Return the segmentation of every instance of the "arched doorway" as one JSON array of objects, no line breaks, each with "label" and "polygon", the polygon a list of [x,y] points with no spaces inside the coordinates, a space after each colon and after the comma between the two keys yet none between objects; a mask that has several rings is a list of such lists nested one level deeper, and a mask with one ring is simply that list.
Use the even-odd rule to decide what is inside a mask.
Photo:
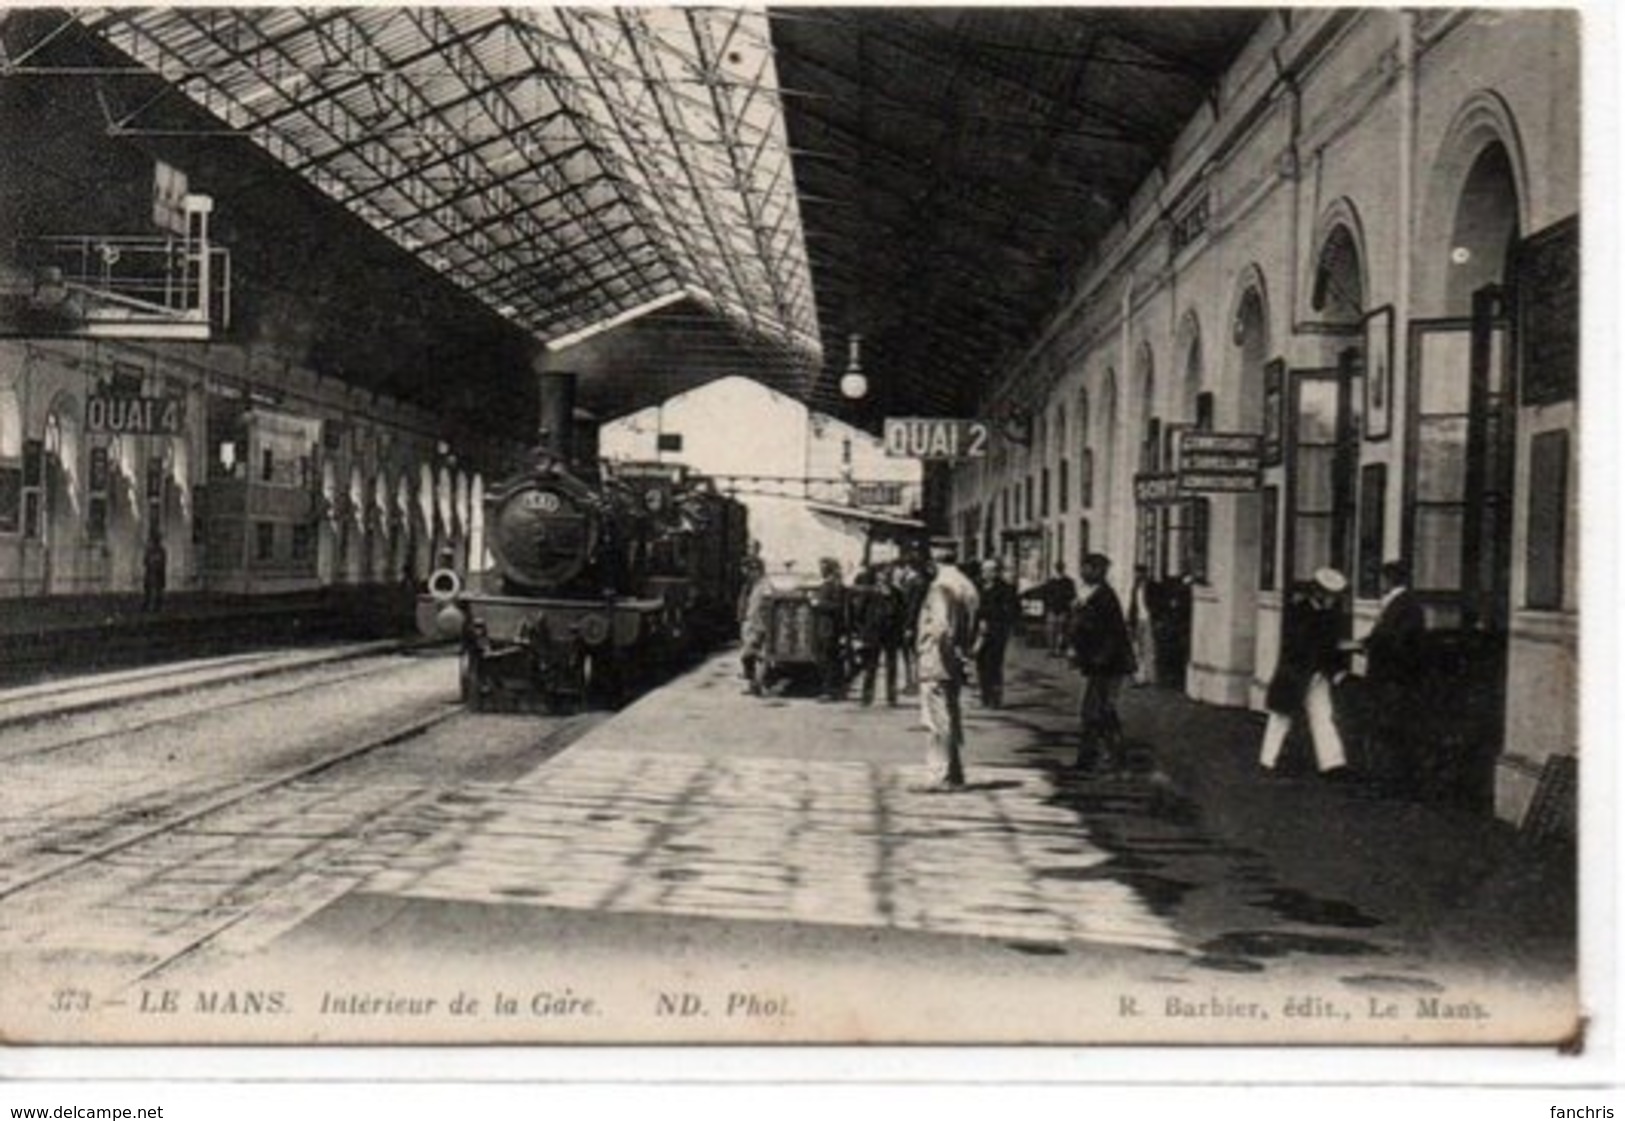
[{"label": "arched doorway", "polygon": [[[1055,482],[1055,513],[1060,519],[1060,535],[1064,542],[1065,532],[1064,515],[1068,514],[1071,502],[1068,414],[1064,402],[1058,402],[1055,409],[1055,421],[1052,429],[1054,449],[1051,457]],[[1061,554],[1057,559],[1065,559],[1063,544]]]},{"label": "arched doorway", "polygon": [[1522,231],[1519,180],[1513,156],[1502,136],[1509,126],[1483,104],[1466,109],[1456,139],[1439,161],[1429,210],[1431,235],[1420,251],[1425,256],[1423,302],[1439,315],[1413,324],[1409,404],[1415,441],[1413,495],[1402,530],[1415,588],[1422,595],[1434,625],[1500,633],[1506,629],[1510,598],[1514,432],[1516,416],[1511,381],[1512,264]]},{"label": "arched doorway", "polygon": [[167,554],[167,581],[170,588],[190,587],[193,575],[193,489],[189,446],[185,436],[171,436],[166,446],[168,479],[161,501],[162,532]]},{"label": "arched doorway", "polygon": [[[1461,188],[1452,225],[1445,283],[1445,316],[1466,320],[1465,350],[1458,343],[1447,361],[1431,361],[1438,351],[1423,356],[1416,385],[1417,498],[1410,530],[1416,588],[1437,594],[1435,607],[1443,622],[1499,633],[1506,630],[1510,598],[1513,462],[1515,410],[1511,398],[1511,264],[1519,235],[1519,199],[1506,147],[1495,141],[1479,151]],[[1459,470],[1439,470],[1445,460],[1459,464]]]},{"label": "arched doorway", "polygon": [[[1464,770],[1454,793],[1466,805],[1487,811],[1494,805],[1494,763],[1504,739],[1507,708],[1517,410],[1513,386],[1514,265],[1524,226],[1515,130],[1490,98],[1479,98],[1464,111],[1434,170],[1426,231],[1417,252],[1424,261],[1419,302],[1439,315],[1411,323],[1406,403],[1412,444],[1401,535],[1413,588],[1424,607],[1435,642],[1450,646],[1451,695],[1472,698],[1449,730],[1458,750],[1479,763]],[[1550,684],[1524,691],[1527,705],[1545,707]]]},{"label": "arched doorway", "polygon": [[415,553],[416,530],[414,525],[416,504],[413,500],[410,467],[402,468],[397,480],[391,532],[392,550],[391,559],[392,577],[415,585],[422,575],[422,570],[417,567]]},{"label": "arched doorway", "polygon": [[352,464],[350,469],[343,530],[344,578],[347,583],[361,583],[365,578],[367,557],[370,546],[367,533],[368,509],[363,473],[359,464]]},{"label": "arched doorway", "polygon": [[331,458],[324,457],[321,468],[322,515],[318,526],[317,543],[317,579],[322,586],[333,585],[340,569],[342,538],[340,495],[334,463]]},{"label": "arched doorway", "polygon": [[[1134,374],[1137,393],[1133,401],[1139,433],[1134,470],[1140,475],[1150,476],[1160,473],[1163,441],[1163,422],[1157,413],[1154,358],[1149,343],[1142,343],[1136,353]],[[1154,580],[1164,576],[1163,559],[1160,550],[1163,539],[1164,510],[1159,506],[1135,496],[1135,524],[1134,565],[1146,567]]]},{"label": "arched doorway", "polygon": [[[1155,614],[1157,680],[1181,689],[1186,688],[1195,622],[1195,589],[1208,580],[1209,499],[1204,495],[1189,495],[1153,511],[1161,522],[1157,549],[1161,566],[1152,568],[1152,578],[1160,578],[1159,594],[1154,597],[1159,609]],[[1152,470],[1167,474],[1177,473],[1183,432],[1196,428],[1211,427],[1211,414],[1203,415],[1201,406],[1204,378],[1202,333],[1194,310],[1183,316],[1176,337],[1174,357],[1179,398],[1170,404],[1172,421],[1163,425]]]},{"label": "arched doorway", "polygon": [[393,492],[387,467],[380,466],[372,480],[368,520],[371,545],[369,557],[369,578],[376,583],[389,583],[397,574],[392,570],[394,553],[392,506]]},{"label": "arched doorway", "polygon": [[101,542],[109,557],[108,587],[113,590],[130,590],[142,587],[143,561],[147,536],[156,529],[162,533],[161,523],[152,522],[145,498],[146,484],[140,465],[140,436],[92,437],[92,441],[105,440],[101,447],[92,446],[89,485],[90,516],[87,520],[88,536]]},{"label": "arched doorway", "polygon": [[1285,388],[1281,535],[1282,587],[1287,590],[1311,581],[1316,570],[1329,567],[1348,575],[1354,572],[1355,522],[1355,471],[1358,461],[1358,401],[1354,391],[1364,365],[1365,265],[1357,215],[1345,200],[1329,210],[1315,256],[1311,284],[1311,310],[1316,317],[1320,354],[1318,365],[1293,370]]},{"label": "arched doorway", "polygon": [[472,559],[468,551],[471,508],[471,488],[469,475],[459,467],[454,477],[454,523],[453,546],[455,567],[461,572],[467,572]]},{"label": "arched doorway", "polygon": [[[1229,606],[1230,655],[1218,663],[1225,674],[1225,701],[1246,703],[1254,666],[1260,663],[1259,634],[1260,591],[1275,587],[1277,534],[1265,533],[1264,510],[1268,502],[1271,527],[1278,522],[1279,487],[1271,486],[1258,491],[1234,495],[1219,503],[1215,515],[1214,536],[1231,540],[1230,549],[1219,548],[1216,556],[1229,566],[1222,576],[1215,572],[1215,585],[1221,600]],[[1223,428],[1233,423],[1235,431],[1265,435],[1266,370],[1271,346],[1266,297],[1261,274],[1255,271],[1244,282],[1232,318],[1231,337],[1235,392]],[[1227,511],[1231,522],[1228,528],[1217,524]]]},{"label": "arched doorway", "polygon": [[1078,531],[1075,551],[1080,568],[1083,559],[1093,548],[1091,518],[1095,503],[1094,486],[1094,432],[1091,426],[1091,402],[1087,386],[1079,388],[1075,411],[1074,430],[1076,434],[1074,443],[1077,468],[1076,502],[1078,509]]},{"label": "arched doorway", "polygon": [[[23,504],[24,426],[18,393],[8,386],[0,386],[0,534],[19,534],[23,532]],[[25,574],[20,567],[16,575],[20,592]]]},{"label": "arched doorway", "polygon": [[43,457],[43,513],[40,520],[43,549],[43,586],[45,594],[78,590],[82,509],[80,450],[81,413],[77,400],[70,394],[62,393],[52,402],[45,421],[42,443]]},{"label": "arched doorway", "polygon": [[455,490],[452,472],[449,466],[443,464],[439,469],[434,492],[435,530],[435,554],[433,560],[434,568],[455,567]]},{"label": "arched doorway", "polygon": [[1099,452],[1098,478],[1092,480],[1099,525],[1100,549],[1113,557],[1115,563],[1121,563],[1126,552],[1118,538],[1116,526],[1119,507],[1118,480],[1123,476],[1119,462],[1119,416],[1117,378],[1114,369],[1108,368],[1101,383],[1097,413],[1097,433],[1094,443]]},{"label": "arched doorway", "polygon": [[427,463],[420,463],[413,531],[414,571],[420,581],[426,580],[434,570],[436,562],[435,552],[437,547],[436,535],[437,527],[434,472]]}]

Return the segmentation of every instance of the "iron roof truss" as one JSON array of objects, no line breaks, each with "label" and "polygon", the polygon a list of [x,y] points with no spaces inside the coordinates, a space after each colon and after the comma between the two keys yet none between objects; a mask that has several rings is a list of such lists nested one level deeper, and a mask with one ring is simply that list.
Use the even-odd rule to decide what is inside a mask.
[{"label": "iron roof truss", "polygon": [[[673,293],[686,292],[810,376],[821,364],[820,338],[765,13],[746,8],[88,8],[75,14],[92,31],[261,147],[382,233],[543,340],[569,336]],[[115,122],[122,131],[140,131],[142,106]]]}]

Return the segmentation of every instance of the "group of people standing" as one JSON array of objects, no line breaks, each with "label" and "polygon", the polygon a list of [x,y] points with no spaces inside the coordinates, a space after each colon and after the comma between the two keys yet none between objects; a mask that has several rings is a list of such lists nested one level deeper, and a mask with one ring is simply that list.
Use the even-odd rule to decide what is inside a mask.
[{"label": "group of people standing", "polygon": [[[996,710],[1004,705],[1004,668],[1009,641],[1021,625],[1023,598],[1043,604],[1047,650],[1069,659],[1081,676],[1079,748],[1071,769],[1078,773],[1123,772],[1130,765],[1118,703],[1126,682],[1152,683],[1158,647],[1152,589],[1145,568],[1137,568],[1126,608],[1109,580],[1110,560],[1095,552],[1084,557],[1076,584],[1058,564],[1053,579],[1019,594],[1003,562],[994,558],[966,568],[954,563],[952,550],[938,549],[927,559],[866,568],[845,588],[838,562],[826,560],[810,599],[822,700],[840,700],[854,677],[861,681],[861,702],[872,706],[882,681],[887,705],[898,704],[900,667],[904,690],[919,689],[922,722],[930,733],[927,790],[946,791],[964,787],[962,693],[974,678],[982,707]],[[1348,755],[1335,711],[1334,687],[1346,672],[1349,654],[1366,654],[1362,727],[1367,741],[1400,743],[1412,717],[1424,619],[1403,565],[1392,561],[1381,570],[1384,594],[1375,626],[1363,642],[1351,642],[1344,599],[1348,580],[1333,568],[1319,569],[1304,594],[1287,607],[1277,663],[1266,694],[1268,716],[1258,762],[1266,773],[1275,774],[1291,729],[1301,716],[1307,723],[1319,771],[1334,779],[1350,774]],[[760,695],[767,633],[766,597],[772,589],[758,561],[748,562],[749,588],[741,613],[744,665],[749,691]]]},{"label": "group of people standing", "polygon": [[[955,789],[964,785],[961,695],[973,672],[984,706],[1002,706],[1005,650],[1021,619],[1020,601],[1000,562],[986,561],[973,580],[953,562],[951,552],[938,550],[919,560],[864,567],[849,588],[842,583],[839,563],[829,558],[820,563],[820,582],[808,591],[812,643],[821,701],[843,700],[854,677],[860,684],[861,704],[873,705],[882,686],[887,705],[897,706],[900,692],[918,690],[922,721],[931,734],[928,761],[931,790]],[[740,610],[743,668],[749,693],[763,695],[772,587],[758,558],[746,561],[746,588]]]},{"label": "group of people standing", "polygon": [[[929,790],[952,790],[963,786],[961,696],[967,668],[974,664],[983,707],[1002,707],[1005,650],[1021,619],[1021,599],[999,559],[983,562],[979,587],[944,558],[939,558],[922,607],[919,626],[922,702],[926,725],[932,734]],[[1080,569],[1081,586],[1073,584],[1059,565],[1056,579],[1040,586],[1037,595],[1045,607],[1046,640],[1051,652],[1068,656],[1084,678],[1080,707],[1080,741],[1073,771],[1124,770],[1128,761],[1117,701],[1124,682],[1136,670],[1137,660],[1123,607],[1107,578],[1111,562],[1103,554],[1088,554]]]},{"label": "group of people standing", "polygon": [[[950,791],[964,787],[963,691],[974,679],[980,704],[989,710],[1003,707],[1007,646],[1022,624],[1022,600],[1003,561],[991,558],[968,568],[955,563],[951,549],[938,549],[921,561],[864,568],[849,589],[842,584],[839,563],[829,559],[820,564],[820,582],[808,593],[821,700],[841,700],[853,675],[861,682],[861,702],[871,706],[883,681],[887,705],[897,705],[900,665],[907,689],[918,688],[922,721],[929,734],[927,791]],[[1072,658],[1085,677],[1082,706],[1083,740],[1076,766],[1091,770],[1101,758],[1118,769],[1126,763],[1116,697],[1137,663],[1122,607],[1107,581],[1108,559],[1092,553],[1083,564],[1081,591],[1067,578],[1064,604],[1055,585],[1042,585],[1051,648]],[[747,590],[741,609],[742,659],[749,693],[762,694],[771,584],[758,559],[747,562]]]},{"label": "group of people standing", "polygon": [[[807,592],[810,611],[809,641],[816,666],[820,700],[843,700],[855,675],[861,679],[863,704],[873,704],[878,683],[883,680],[887,704],[896,705],[902,673],[904,690],[916,687],[915,628],[927,578],[917,565],[901,563],[863,567],[849,589],[843,582],[839,561],[829,557],[820,562],[820,581]],[[752,557],[745,562],[745,588],[740,608],[742,659],[749,694],[764,695],[768,685],[765,676],[770,619],[768,601],[774,589],[759,558]]]}]

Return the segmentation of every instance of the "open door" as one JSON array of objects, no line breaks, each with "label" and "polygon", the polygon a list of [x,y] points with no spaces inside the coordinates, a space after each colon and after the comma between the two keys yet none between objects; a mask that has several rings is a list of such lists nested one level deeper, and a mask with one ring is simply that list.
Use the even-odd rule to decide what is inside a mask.
[{"label": "open door", "polygon": [[1412,383],[1404,540],[1406,555],[1412,558],[1413,584],[1429,616],[1430,693],[1439,697],[1439,723],[1428,738],[1434,743],[1434,792],[1471,809],[1492,812],[1494,763],[1503,746],[1511,563],[1514,414],[1510,369],[1510,330],[1504,289],[1491,285],[1474,293],[1472,317],[1413,322],[1410,334]]}]

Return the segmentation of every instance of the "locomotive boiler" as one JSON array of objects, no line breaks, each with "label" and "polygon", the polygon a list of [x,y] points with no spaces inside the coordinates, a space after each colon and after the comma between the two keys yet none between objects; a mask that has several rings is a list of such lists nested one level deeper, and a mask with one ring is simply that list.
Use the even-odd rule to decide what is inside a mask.
[{"label": "locomotive boiler", "polygon": [[591,699],[614,701],[732,630],[746,540],[745,508],[678,464],[598,464],[594,434],[580,441],[593,446],[576,455],[572,376],[547,373],[542,380],[542,438],[527,469],[492,486],[484,498],[486,535],[494,567],[463,582],[452,570],[439,570],[429,580],[437,633],[460,642],[460,691],[465,702],[477,710],[514,694],[536,694],[550,709],[584,706]]}]

